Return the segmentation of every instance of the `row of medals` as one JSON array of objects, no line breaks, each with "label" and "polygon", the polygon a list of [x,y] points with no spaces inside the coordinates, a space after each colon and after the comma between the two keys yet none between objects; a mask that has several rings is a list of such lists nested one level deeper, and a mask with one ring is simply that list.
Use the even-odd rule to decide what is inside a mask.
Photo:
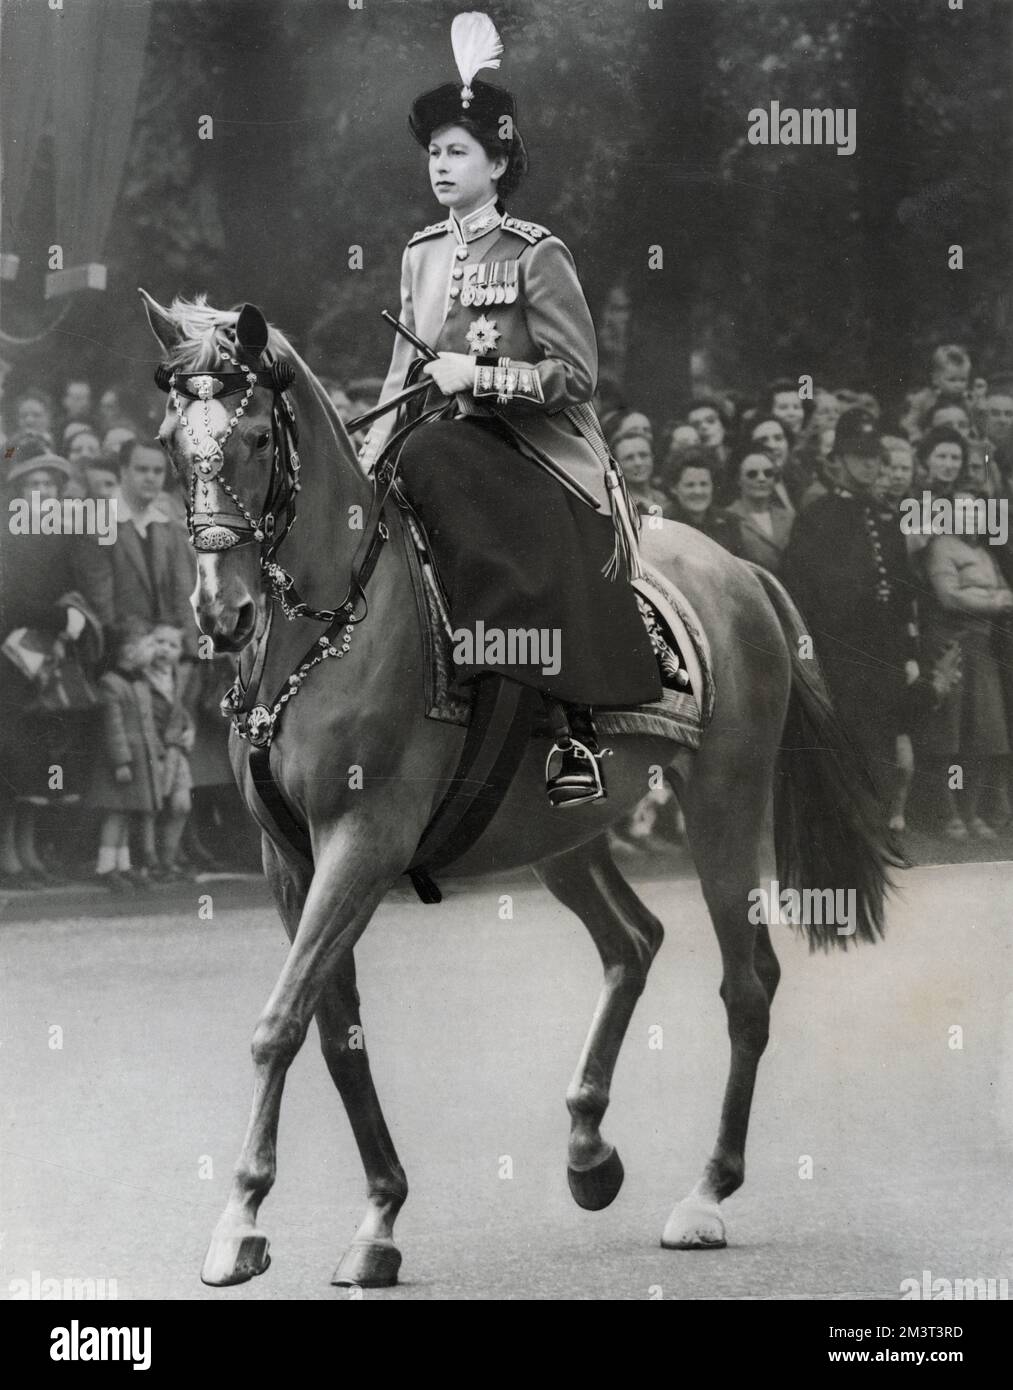
[{"label": "row of medals", "polygon": [[489,305],[515,302],[518,296],[518,263],[514,261],[505,263],[495,262],[486,263],[476,267],[477,276],[462,289],[460,302],[467,307],[484,307]]}]

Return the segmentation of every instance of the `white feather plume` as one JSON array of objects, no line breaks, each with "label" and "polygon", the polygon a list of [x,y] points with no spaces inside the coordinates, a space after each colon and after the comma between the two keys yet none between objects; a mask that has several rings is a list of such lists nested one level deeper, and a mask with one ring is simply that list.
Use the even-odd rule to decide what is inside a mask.
[{"label": "white feather plume", "polygon": [[499,68],[503,46],[494,24],[488,16],[480,12],[466,12],[457,15],[452,22],[451,39],[455,60],[465,89],[470,96],[470,85],[477,72],[484,68]]}]

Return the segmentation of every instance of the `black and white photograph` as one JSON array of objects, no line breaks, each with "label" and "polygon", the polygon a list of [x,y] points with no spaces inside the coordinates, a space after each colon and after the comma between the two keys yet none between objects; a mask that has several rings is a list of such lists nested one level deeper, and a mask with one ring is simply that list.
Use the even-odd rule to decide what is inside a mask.
[{"label": "black and white photograph", "polygon": [[[35,1361],[165,1372],[195,1325],[223,1329],[251,1303],[272,1328],[280,1304],[314,1337],[313,1301],[718,1303],[712,1352],[760,1305],[788,1304],[812,1331],[803,1364],[981,1362],[982,1345],[1013,1277],[1013,209],[1013,0],[478,0],[92,0],[1,0],[2,232],[0,264],[0,1299],[36,1307]],[[218,1347],[218,1372],[256,1372]]]}]

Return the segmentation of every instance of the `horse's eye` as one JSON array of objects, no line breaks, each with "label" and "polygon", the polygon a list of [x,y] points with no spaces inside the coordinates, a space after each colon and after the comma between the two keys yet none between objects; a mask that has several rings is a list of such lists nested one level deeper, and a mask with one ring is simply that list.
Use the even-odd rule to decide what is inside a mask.
[{"label": "horse's eye", "polygon": [[257,436],[256,443],[258,449],[265,448],[269,442],[271,437],[269,431],[263,431]]}]

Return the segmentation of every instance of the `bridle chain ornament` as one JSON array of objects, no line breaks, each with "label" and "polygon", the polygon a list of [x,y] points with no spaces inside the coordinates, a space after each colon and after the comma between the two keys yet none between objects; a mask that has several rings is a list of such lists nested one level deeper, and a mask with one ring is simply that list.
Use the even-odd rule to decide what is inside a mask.
[{"label": "bridle chain ornament", "polygon": [[[189,376],[189,389],[204,405],[204,438],[199,440],[186,416],[183,401],[175,386],[175,373],[170,381],[170,393],[175,407],[183,424],[183,428],[195,451],[196,467],[202,479],[206,481],[215,477],[224,464],[224,446],[250,401],[257,383],[257,373],[249,368],[245,368],[247,387],[240,403],[236,408],[220,439],[216,438],[210,422],[210,400],[223,390],[223,383],[210,374]],[[238,372],[244,370],[236,359],[222,347],[219,355],[234,366]]]},{"label": "bridle chain ornament", "polygon": [[[259,520],[253,516],[231,485],[221,474],[224,466],[224,448],[248,406],[259,380],[257,371],[243,365],[224,348],[219,348],[220,355],[246,382],[243,396],[220,436],[216,436],[210,421],[210,401],[223,392],[230,394],[222,380],[212,373],[186,374],[186,393],[203,404],[203,438],[197,434],[186,414],[186,406],[176,386],[176,372],[171,373],[167,380],[168,391],[194,452],[194,471],[191,476],[187,512],[191,540],[198,552],[227,550],[244,543],[234,526],[212,523],[198,527],[194,518],[199,514],[215,516],[210,507],[209,483],[214,479],[247,524],[249,538],[259,542],[274,539],[275,519],[273,510],[265,510]],[[287,458],[291,493],[300,492],[299,456],[292,440],[288,440]],[[282,426],[276,407],[272,413],[274,439],[273,470],[276,483],[283,472],[278,441]],[[277,594],[279,566],[270,557],[264,557],[262,564],[272,588]],[[275,392],[280,390],[291,430],[294,434],[294,413],[279,383],[274,383]],[[202,513],[198,510],[198,487],[201,493]]]}]

